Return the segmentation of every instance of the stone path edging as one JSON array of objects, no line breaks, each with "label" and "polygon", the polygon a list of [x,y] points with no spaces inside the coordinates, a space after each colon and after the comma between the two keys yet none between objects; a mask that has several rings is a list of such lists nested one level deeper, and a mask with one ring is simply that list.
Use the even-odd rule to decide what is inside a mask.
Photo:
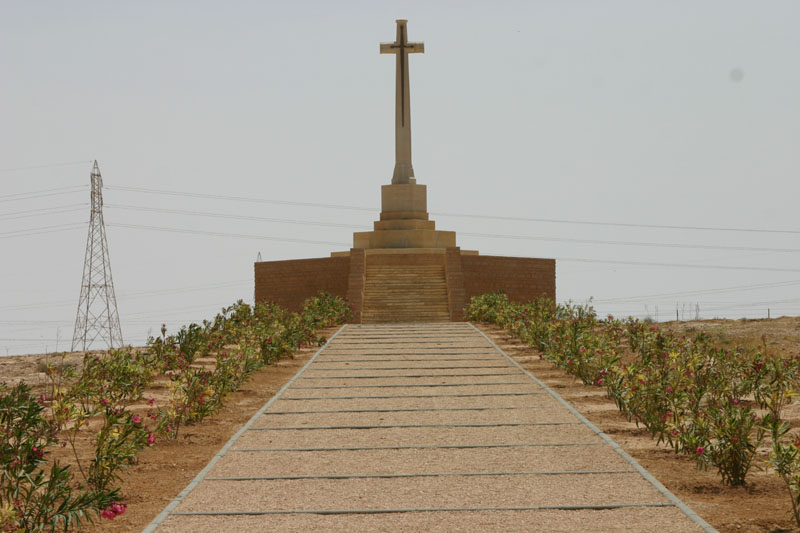
[{"label": "stone path edging", "polygon": [[[568,529],[602,526],[596,521],[613,516],[610,529],[629,522],[625,517],[638,517],[630,525],[643,531],[670,525],[682,531],[715,531],[606,435],[555,392],[510,357],[479,328],[464,322],[456,324],[399,324],[342,326],[269,401],[248,420],[174,500],[143,531],[212,531],[223,527],[245,532],[271,524],[301,531],[313,525],[339,531],[390,529],[446,518],[450,528],[470,524],[474,530],[527,527],[535,523]],[[492,360],[498,365],[426,366]],[[487,377],[514,375],[526,381],[487,381]],[[488,373],[480,368],[499,368],[501,373]]]},{"label": "stone path edging", "polygon": [[203,479],[216,463],[233,445],[238,438],[245,433],[254,422],[293,384],[314,361],[327,346],[347,325],[342,325],[327,341],[291,379],[245,423],[243,427],[232,436],[210,461],[181,492],[143,529],[142,533],[152,533],[191,492]]}]

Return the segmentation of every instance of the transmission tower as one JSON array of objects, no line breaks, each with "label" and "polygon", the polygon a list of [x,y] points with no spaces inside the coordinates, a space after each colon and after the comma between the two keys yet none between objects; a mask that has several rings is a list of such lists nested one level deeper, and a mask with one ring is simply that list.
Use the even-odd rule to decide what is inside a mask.
[{"label": "transmission tower", "polygon": [[102,348],[120,347],[123,343],[110,265],[107,241],[103,217],[102,179],[97,161],[95,161],[91,174],[91,211],[89,229],[85,254],[85,262],[71,350],[89,350],[95,341],[100,341],[106,345]]}]

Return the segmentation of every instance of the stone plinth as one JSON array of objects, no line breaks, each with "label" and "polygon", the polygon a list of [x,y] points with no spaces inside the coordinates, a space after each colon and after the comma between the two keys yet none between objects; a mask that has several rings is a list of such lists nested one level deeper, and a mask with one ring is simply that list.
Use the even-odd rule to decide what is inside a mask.
[{"label": "stone plinth", "polygon": [[354,233],[354,248],[359,249],[436,248],[442,249],[456,246],[455,232],[436,230],[434,221],[430,220],[427,210],[427,189],[425,185],[415,184],[394,184],[381,186],[381,199],[382,209],[379,221],[374,222],[374,231]]}]

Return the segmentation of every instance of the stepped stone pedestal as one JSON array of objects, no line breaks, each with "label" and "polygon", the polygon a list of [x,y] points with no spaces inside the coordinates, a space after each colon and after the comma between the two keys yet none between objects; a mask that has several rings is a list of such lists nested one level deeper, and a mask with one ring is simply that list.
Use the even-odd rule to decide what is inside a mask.
[{"label": "stepped stone pedestal", "polygon": [[372,231],[354,233],[351,251],[332,253],[330,258],[261,262],[255,264],[255,302],[273,301],[292,310],[300,310],[305,299],[323,291],[350,299],[355,322],[397,322],[460,321],[469,297],[503,289],[513,301],[529,301],[544,295],[555,299],[555,260],[541,259],[479,256],[477,251],[462,251],[456,244],[456,232],[437,230],[427,211],[427,187],[416,183],[411,157],[410,108],[408,54],[424,53],[424,43],[408,42],[406,20],[397,20],[396,42],[380,44],[380,52],[396,56],[395,149],[395,165],[391,183],[381,187],[381,214]]},{"label": "stepped stone pedestal", "polygon": [[381,192],[382,209],[379,221],[374,221],[374,231],[354,233],[354,248],[373,249],[416,248],[444,248],[456,246],[455,232],[436,230],[434,221],[429,220],[426,197],[427,189],[425,185],[411,184],[382,185]]},{"label": "stepped stone pedestal", "polygon": [[463,321],[463,309],[471,297],[497,290],[505,290],[514,301],[530,301],[543,295],[555,299],[555,260],[545,259],[482,256],[476,251],[461,250],[456,244],[455,232],[437,230],[427,211],[426,186],[414,183],[385,185],[381,189],[382,211],[373,231],[354,233],[352,250],[332,253],[330,258],[255,263],[256,301],[273,301],[293,310],[299,310],[304,300],[322,290],[349,299],[356,323]]}]

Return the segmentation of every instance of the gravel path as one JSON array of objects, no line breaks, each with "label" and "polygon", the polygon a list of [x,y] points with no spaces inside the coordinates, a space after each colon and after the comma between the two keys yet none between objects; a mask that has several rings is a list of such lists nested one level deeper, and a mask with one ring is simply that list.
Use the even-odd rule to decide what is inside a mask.
[{"label": "gravel path", "polygon": [[486,531],[490,530],[591,531],[713,531],[621,450],[553,392],[514,363],[470,323],[443,324],[349,325],[342,328],[274,399],[267,403],[145,531],[176,532],[281,530],[370,531]]}]

